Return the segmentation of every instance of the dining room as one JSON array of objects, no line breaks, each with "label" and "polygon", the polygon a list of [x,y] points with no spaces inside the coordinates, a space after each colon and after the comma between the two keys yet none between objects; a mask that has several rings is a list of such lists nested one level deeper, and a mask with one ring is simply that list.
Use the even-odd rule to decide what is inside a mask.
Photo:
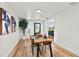
[{"label": "dining room", "polygon": [[[0,2],[0,33],[0,57],[31,57],[78,57],[79,53],[78,43],[78,39],[76,38],[79,38],[78,36],[78,30],[79,30],[78,26],[79,22],[78,18],[79,12],[79,7],[78,3],[66,2]],[[72,34],[74,33],[77,34],[77,35]],[[72,44],[69,43],[73,42],[72,43]]]},{"label": "dining room", "polygon": [[[27,20],[28,23],[27,29],[25,30],[25,35],[23,35],[23,32],[20,27],[20,33],[21,35],[20,35],[20,38],[22,38],[23,41],[26,42],[27,42],[22,44],[23,46],[21,46],[21,48],[19,47],[20,51],[19,50],[17,50],[17,53],[14,56],[19,56],[18,53],[21,54],[20,56],[36,56],[39,57],[39,56],[45,57],[46,56],[45,54],[49,54],[47,56],[50,56],[53,57],[53,52],[52,52],[52,48],[54,48],[52,47],[52,42],[54,41],[54,19],[47,19],[47,20]],[[23,53],[23,50],[27,51],[26,54],[25,53]],[[21,51],[23,53],[23,55],[21,53],[19,53]],[[24,48],[23,50],[20,49]],[[27,48],[24,48],[24,47],[27,47]],[[23,46],[25,46],[23,47]],[[28,35],[27,35],[28,34]],[[44,51],[45,50],[45,51]],[[24,54],[25,54],[25,55]]]}]

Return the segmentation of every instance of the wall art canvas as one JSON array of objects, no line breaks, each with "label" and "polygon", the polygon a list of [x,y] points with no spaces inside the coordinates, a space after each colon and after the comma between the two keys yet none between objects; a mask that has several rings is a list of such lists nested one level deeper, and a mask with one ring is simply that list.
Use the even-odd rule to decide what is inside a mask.
[{"label": "wall art canvas", "polygon": [[0,9],[3,11],[0,11],[0,14],[3,14],[1,15],[0,16],[1,17],[0,20],[1,26],[0,24],[0,29],[3,29],[1,30],[0,31],[0,36],[2,34],[3,35],[8,34],[14,32],[16,32],[16,22],[14,16],[10,16],[10,15],[5,9],[1,8]]},{"label": "wall art canvas", "polygon": [[7,11],[3,9],[2,16],[2,34],[7,34],[11,33],[11,29],[10,31],[11,27],[11,26],[10,22],[11,24],[10,20],[10,16]]},{"label": "wall art canvas", "polygon": [[16,32],[16,22],[14,17],[12,15],[11,17],[11,32]]}]

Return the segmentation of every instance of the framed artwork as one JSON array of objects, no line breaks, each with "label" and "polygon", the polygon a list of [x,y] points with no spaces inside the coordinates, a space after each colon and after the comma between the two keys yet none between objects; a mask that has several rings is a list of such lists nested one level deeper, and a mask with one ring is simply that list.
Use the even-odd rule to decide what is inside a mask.
[{"label": "framed artwork", "polygon": [[16,22],[13,16],[11,16],[11,32],[15,32],[16,30]]},{"label": "framed artwork", "polygon": [[2,35],[2,8],[0,8],[0,35]]},{"label": "framed artwork", "polygon": [[5,9],[1,8],[0,9],[0,35],[3,35],[11,33],[16,31],[16,22],[14,17],[9,15],[9,14]]},{"label": "framed artwork", "polygon": [[7,11],[3,9],[2,14],[2,34],[9,34],[11,32],[10,27],[11,29],[10,20],[10,16]]},{"label": "framed artwork", "polygon": [[41,23],[34,23],[34,34],[40,33],[41,31]]}]

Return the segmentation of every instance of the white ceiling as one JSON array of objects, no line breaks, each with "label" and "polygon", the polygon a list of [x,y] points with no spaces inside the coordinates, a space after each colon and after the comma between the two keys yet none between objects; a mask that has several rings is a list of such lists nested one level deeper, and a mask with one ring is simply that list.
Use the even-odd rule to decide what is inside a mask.
[{"label": "white ceiling", "polygon": [[[6,3],[15,14],[19,17],[25,17],[29,19],[37,19],[37,18],[41,19],[45,19],[49,18],[50,19],[54,17],[52,16],[58,13],[63,10],[64,10],[69,7],[70,7],[70,2],[8,2]],[[42,12],[40,13],[36,13],[35,10],[37,9],[42,9]],[[38,18],[38,16],[39,16],[39,17]]]}]

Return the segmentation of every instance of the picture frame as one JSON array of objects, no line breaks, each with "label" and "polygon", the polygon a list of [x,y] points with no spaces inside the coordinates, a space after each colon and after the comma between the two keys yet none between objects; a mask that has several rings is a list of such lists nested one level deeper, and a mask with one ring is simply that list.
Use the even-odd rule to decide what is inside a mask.
[{"label": "picture frame", "polygon": [[40,33],[41,31],[41,23],[34,23],[34,34]]}]

